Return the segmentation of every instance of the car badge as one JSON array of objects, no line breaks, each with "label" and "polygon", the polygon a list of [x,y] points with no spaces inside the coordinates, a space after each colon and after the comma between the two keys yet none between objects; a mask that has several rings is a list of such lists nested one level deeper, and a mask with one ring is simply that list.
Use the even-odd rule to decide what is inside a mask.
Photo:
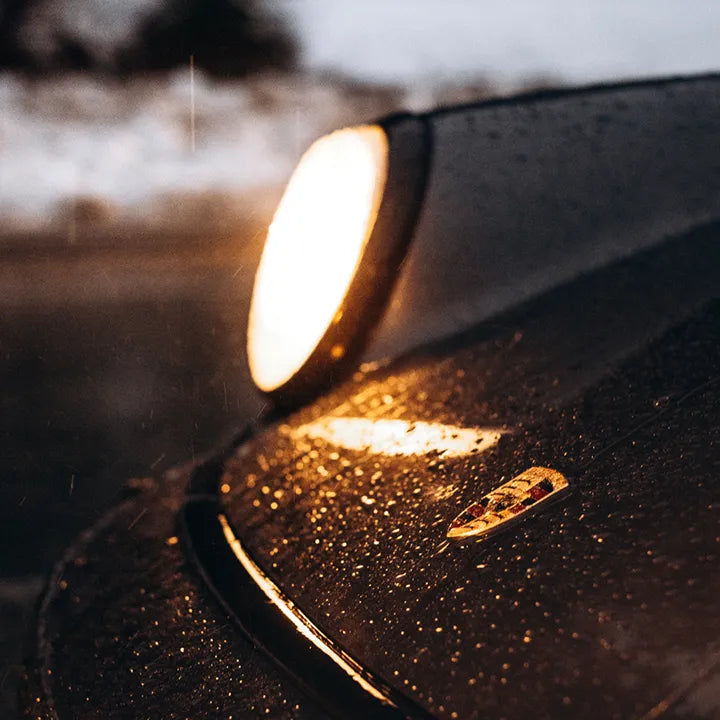
[{"label": "car badge", "polygon": [[483,538],[505,528],[510,524],[523,518],[534,512],[567,489],[568,483],[565,477],[557,471],[543,467],[531,467],[502,485],[488,493],[461,512],[451,524],[447,534],[448,538],[459,539],[471,537]]}]

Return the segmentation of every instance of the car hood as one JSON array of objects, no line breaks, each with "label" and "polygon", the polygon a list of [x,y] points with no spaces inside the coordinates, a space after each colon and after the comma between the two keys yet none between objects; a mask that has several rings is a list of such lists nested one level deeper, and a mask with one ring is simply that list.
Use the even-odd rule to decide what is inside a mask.
[{"label": "car hood", "polygon": [[[26,716],[49,718],[142,717],[222,717],[321,718],[333,688],[319,682],[305,693],[292,679],[307,660],[303,653],[269,657],[240,633],[228,603],[218,604],[203,584],[208,568],[190,564],[193,547],[183,535],[182,512],[207,506],[225,516],[259,571],[350,660],[420,711],[444,718],[654,718],[667,711],[703,719],[718,716],[720,676],[717,474],[720,467],[720,380],[720,263],[717,228],[709,228],[576,281],[459,338],[358,374],[312,405],[261,429],[230,451],[196,467],[175,470],[160,479],[131,481],[131,494],[68,549],[52,575],[40,609],[36,660],[29,671]],[[446,532],[459,512],[534,465],[556,470],[568,480],[568,492],[481,539],[449,540]],[[257,631],[286,633],[276,645],[286,643],[296,629],[266,628],[259,622]],[[258,619],[268,602],[263,598],[246,609]],[[199,524],[200,540],[212,526]]]},{"label": "car hood", "polygon": [[[328,396],[263,430],[236,449],[223,465],[221,487],[224,510],[255,563],[312,621],[366,668],[428,711],[442,718],[649,717],[664,703],[681,705],[694,717],[717,712],[720,650],[717,477],[720,460],[720,304],[712,301],[720,286],[715,231],[706,231],[583,278],[452,342],[430,347],[387,365],[367,367]],[[486,537],[457,541],[446,537],[450,524],[460,512],[529,467],[557,470],[568,480],[569,490],[560,500]]]}]

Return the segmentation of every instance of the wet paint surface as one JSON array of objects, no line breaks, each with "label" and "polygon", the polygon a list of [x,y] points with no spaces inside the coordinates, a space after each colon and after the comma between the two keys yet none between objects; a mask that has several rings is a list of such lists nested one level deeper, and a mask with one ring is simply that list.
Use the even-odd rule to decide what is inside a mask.
[{"label": "wet paint surface", "polygon": [[[556,303],[452,354],[411,360],[365,374],[241,447],[224,469],[228,514],[256,561],[313,620],[370,669],[440,717],[598,717],[640,717],[715,660],[720,632],[715,598],[719,596],[717,492],[714,483],[720,456],[720,432],[715,409],[720,401],[720,384],[712,382],[720,365],[720,317],[717,306],[636,356],[629,335],[625,338],[628,360],[610,362],[624,351],[606,337],[627,331],[627,321],[619,311],[593,318],[604,330],[589,330],[583,314],[596,312],[592,297],[570,297],[577,315]],[[550,467],[577,478],[573,494],[496,537],[448,544],[447,526],[465,507],[530,466]],[[440,457],[441,450],[398,455],[316,432],[314,438],[300,430],[330,417],[364,418],[366,422],[431,422],[463,427],[497,427],[505,430],[494,447],[460,457]],[[716,693],[701,703],[690,695],[683,700],[691,713],[703,718],[720,700]]]},{"label": "wet paint surface", "polygon": [[44,604],[39,625],[40,653],[30,686],[29,717],[50,718],[52,708],[59,718],[246,718],[325,718],[326,714],[297,689],[256,647],[239,635],[223,610],[204,592],[195,575],[188,570],[174,521],[181,502],[188,475],[174,472],[159,485],[149,481],[142,484],[138,497],[118,506],[68,550],[52,581]]},{"label": "wet paint surface", "polygon": [[[693,309],[707,263],[692,285],[681,279],[683,248],[661,260],[651,258],[567,289],[450,347],[438,348],[361,374],[315,404],[265,430],[237,450],[218,479],[229,518],[253,561],[320,629],[379,676],[440,718],[641,717],[670,698],[673,710],[701,719],[717,715],[719,701],[714,666],[719,650],[717,472],[720,467],[720,438],[716,409],[720,400],[720,306],[711,304],[686,323],[682,308]],[[52,678],[48,681],[64,720],[119,706],[133,715],[220,717],[233,712],[254,717],[321,717],[309,701],[277,676],[272,662],[241,638],[184,561],[178,545],[168,545],[185,488],[181,479],[140,494],[67,558],[65,581],[45,613]],[[504,430],[496,442],[482,451],[446,457],[440,447],[413,454],[387,454],[364,442],[348,450],[321,436],[293,436],[293,432],[329,416]],[[469,505],[531,466],[551,467],[574,481],[571,495],[493,538],[449,543],[447,525]],[[654,327],[661,339],[646,345]]]}]

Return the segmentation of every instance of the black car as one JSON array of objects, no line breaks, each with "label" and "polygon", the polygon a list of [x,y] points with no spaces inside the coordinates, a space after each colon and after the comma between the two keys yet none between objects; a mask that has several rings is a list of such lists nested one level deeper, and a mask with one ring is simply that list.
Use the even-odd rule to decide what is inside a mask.
[{"label": "black car", "polygon": [[[720,77],[708,76],[547,93],[393,118],[327,138],[303,159],[279,208],[257,276],[249,329],[250,370],[271,404],[263,417],[250,419],[232,443],[204,461],[128,484],[126,497],[68,550],[51,579],[39,613],[37,657],[28,670],[27,715],[40,718],[608,718],[720,717],[720,528],[717,489],[720,449]],[[355,239],[348,254],[335,247],[348,232]]]}]

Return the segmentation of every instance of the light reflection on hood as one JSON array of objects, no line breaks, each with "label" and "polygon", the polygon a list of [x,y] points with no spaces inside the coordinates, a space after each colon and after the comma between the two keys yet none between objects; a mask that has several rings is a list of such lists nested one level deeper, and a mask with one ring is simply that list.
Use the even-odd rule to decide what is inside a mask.
[{"label": "light reflection on hood", "polygon": [[409,456],[440,453],[440,457],[458,457],[486,451],[497,444],[501,435],[508,432],[500,428],[462,427],[431,422],[390,419],[380,419],[350,418],[326,416],[314,422],[306,424],[294,429],[289,428],[285,431],[295,440],[304,439],[321,439],[342,448],[380,454]]}]

